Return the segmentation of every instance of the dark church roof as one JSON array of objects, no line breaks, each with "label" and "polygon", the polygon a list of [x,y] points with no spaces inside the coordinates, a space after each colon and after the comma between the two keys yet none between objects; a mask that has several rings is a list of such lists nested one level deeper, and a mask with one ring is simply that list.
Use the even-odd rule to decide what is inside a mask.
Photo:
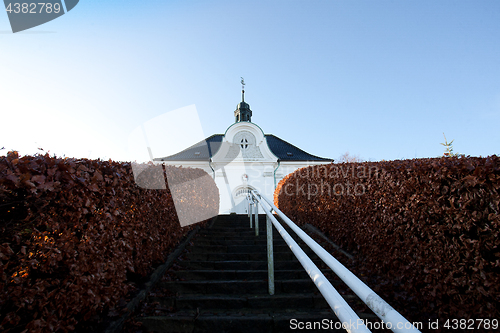
[{"label": "dark church roof", "polygon": [[[153,159],[156,161],[207,161],[214,156],[220,147],[224,134],[215,134],[196,144],[176,154],[166,157]],[[334,160],[312,155],[285,141],[274,135],[270,134],[265,135],[269,147],[273,154],[278,157],[280,161],[319,161],[330,162]]]},{"label": "dark church roof", "polygon": [[323,161],[327,162],[333,161],[332,159],[322,158],[308,153],[280,138],[274,135],[270,134],[266,134],[265,136],[269,147],[273,153],[275,155],[282,161]]}]

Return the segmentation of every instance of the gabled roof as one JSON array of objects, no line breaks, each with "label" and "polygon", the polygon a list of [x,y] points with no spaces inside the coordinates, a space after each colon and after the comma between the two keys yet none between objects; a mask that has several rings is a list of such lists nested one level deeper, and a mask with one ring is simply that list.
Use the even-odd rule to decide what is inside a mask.
[{"label": "gabled roof", "polygon": [[[154,161],[207,161],[215,155],[219,149],[224,136],[223,134],[215,134],[176,154],[161,158],[155,158]],[[322,158],[308,153],[272,134],[266,134],[265,136],[269,147],[272,153],[282,161],[320,161],[329,162],[333,161],[332,159]]]},{"label": "gabled roof", "polygon": [[217,152],[220,147],[224,134],[215,134],[199,142],[192,146],[176,154],[161,158],[155,158],[154,161],[207,161]]},{"label": "gabled roof", "polygon": [[308,153],[295,146],[284,140],[274,135],[270,134],[266,134],[265,136],[269,147],[273,153],[275,155],[282,161],[322,161],[329,162],[333,161],[332,159],[322,158]]}]

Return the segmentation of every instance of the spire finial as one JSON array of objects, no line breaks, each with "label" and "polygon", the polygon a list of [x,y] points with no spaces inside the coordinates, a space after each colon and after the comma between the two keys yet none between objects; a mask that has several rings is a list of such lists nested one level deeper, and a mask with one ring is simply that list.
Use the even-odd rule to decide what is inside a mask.
[{"label": "spire finial", "polygon": [[251,122],[252,110],[251,112],[250,107],[244,100],[244,92],[245,84],[244,79],[245,78],[241,77],[242,93],[242,102],[241,102],[237,105],[237,109],[234,111],[235,121],[236,122],[240,122],[244,121]]},{"label": "spire finial", "polygon": [[245,84],[244,79],[245,78],[241,77],[242,91],[242,100],[244,103],[244,88]]}]

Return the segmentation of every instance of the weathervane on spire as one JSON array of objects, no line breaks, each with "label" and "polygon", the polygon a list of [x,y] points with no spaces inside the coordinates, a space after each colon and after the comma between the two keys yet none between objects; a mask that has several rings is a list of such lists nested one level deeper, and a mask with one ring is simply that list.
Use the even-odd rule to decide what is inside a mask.
[{"label": "weathervane on spire", "polygon": [[242,91],[242,101],[244,101],[244,88],[245,84],[244,79],[245,78],[241,77]]}]

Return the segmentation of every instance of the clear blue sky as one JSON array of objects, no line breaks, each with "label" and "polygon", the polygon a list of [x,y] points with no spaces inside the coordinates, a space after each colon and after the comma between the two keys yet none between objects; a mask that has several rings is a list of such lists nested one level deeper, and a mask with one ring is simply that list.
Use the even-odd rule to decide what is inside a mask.
[{"label": "clear blue sky", "polygon": [[500,1],[333,1],[122,1],[83,0],[70,12],[52,22],[12,35],[6,12],[0,13],[0,148],[19,150],[23,154],[33,154],[38,146],[58,155],[124,160],[130,133],[140,124],[165,113],[195,104],[205,136],[224,132],[234,121],[233,111],[241,98],[240,76],[246,80],[246,99],[253,111],[253,120],[267,133],[274,134],[313,154],[336,159],[347,151],[367,160],[395,159],[442,156],[443,131],[449,140],[454,139],[455,152],[474,156],[500,154]]}]

